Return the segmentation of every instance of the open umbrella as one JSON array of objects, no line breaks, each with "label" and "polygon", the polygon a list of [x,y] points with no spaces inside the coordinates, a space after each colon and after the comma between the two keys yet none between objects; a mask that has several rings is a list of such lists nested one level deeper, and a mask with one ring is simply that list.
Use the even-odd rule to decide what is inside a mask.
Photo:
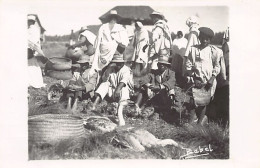
[{"label": "open umbrella", "polygon": [[[150,17],[150,14],[154,11],[151,7],[147,6],[117,6],[111,9],[112,10],[116,10],[117,12],[121,17],[119,23],[125,25],[129,25],[133,22],[131,21],[139,21],[143,23],[143,25],[153,25],[153,23]],[[106,22],[106,17],[108,14],[110,10],[103,15],[99,17],[102,23]]]}]

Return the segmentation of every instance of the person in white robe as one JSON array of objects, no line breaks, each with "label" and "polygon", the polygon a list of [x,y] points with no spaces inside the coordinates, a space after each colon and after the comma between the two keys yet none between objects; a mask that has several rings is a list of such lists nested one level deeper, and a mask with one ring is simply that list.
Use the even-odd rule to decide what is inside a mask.
[{"label": "person in white robe", "polygon": [[40,40],[40,30],[35,24],[36,20],[36,16],[32,15],[28,15],[27,19],[28,23],[28,86],[31,86],[35,88],[40,88],[45,86],[45,84],[43,82],[42,71],[36,58],[35,59],[35,55],[44,56],[44,54],[42,50],[41,51]]},{"label": "person in white robe", "polygon": [[100,72],[104,68],[110,63],[112,59],[114,54],[117,52],[122,52],[122,53],[129,43],[129,41],[126,29],[121,25],[117,23],[120,18],[120,17],[115,10],[111,10],[107,17],[107,23],[103,24],[100,28],[94,45],[95,51],[93,62],[90,74],[95,72],[96,71]]},{"label": "person in white robe", "polygon": [[184,55],[183,66],[182,76],[186,75],[185,74],[185,63],[189,54],[190,48],[195,45],[199,45],[200,43],[198,36],[199,36],[199,32],[198,27],[199,29],[199,22],[198,24],[199,18],[196,16],[191,16],[186,20],[186,24],[189,28],[188,40],[185,53]]},{"label": "person in white robe", "polygon": [[134,60],[136,73],[139,73],[147,67],[148,59],[148,50],[143,51],[143,47],[148,44],[149,44],[149,35],[147,30],[146,30],[141,22],[137,21],[135,24],[135,27],[136,29],[133,41],[134,51],[132,59],[133,62]]},{"label": "person in white robe", "polygon": [[164,15],[159,12],[154,11],[150,16],[154,23],[154,27],[152,31],[152,41],[151,48],[149,52],[149,62],[153,61],[152,62],[151,69],[155,70],[158,69],[157,64],[159,55],[164,55],[170,57],[170,52],[172,44],[171,34],[165,18]]}]

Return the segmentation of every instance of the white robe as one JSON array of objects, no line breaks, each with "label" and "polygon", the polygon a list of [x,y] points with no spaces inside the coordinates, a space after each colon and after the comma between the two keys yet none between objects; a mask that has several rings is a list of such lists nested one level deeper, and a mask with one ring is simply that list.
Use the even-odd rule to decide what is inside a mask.
[{"label": "white robe", "polygon": [[144,53],[143,51],[143,47],[149,43],[149,35],[147,30],[143,28],[139,31],[137,31],[135,32],[134,41],[134,51],[132,59],[132,61],[135,61],[137,63],[144,63],[146,67],[148,60],[148,50],[147,48]]},{"label": "white robe", "polygon": [[94,44],[95,52],[91,69],[91,75],[96,69],[96,71],[100,71],[110,63],[116,51],[118,44],[120,43],[126,47],[128,45],[129,41],[126,30],[123,26],[119,24],[115,24],[112,30],[110,31],[109,27],[109,23],[106,23],[101,26],[99,30],[98,35]]},{"label": "white robe", "polygon": [[[45,84],[43,82],[42,72],[37,62],[37,59],[33,57],[33,58],[30,59],[28,63],[29,63],[28,68],[28,86],[31,86],[35,88],[40,88],[45,86]],[[28,47],[42,55],[44,55],[40,47],[40,30],[35,26],[37,25],[31,25],[28,29]]]}]

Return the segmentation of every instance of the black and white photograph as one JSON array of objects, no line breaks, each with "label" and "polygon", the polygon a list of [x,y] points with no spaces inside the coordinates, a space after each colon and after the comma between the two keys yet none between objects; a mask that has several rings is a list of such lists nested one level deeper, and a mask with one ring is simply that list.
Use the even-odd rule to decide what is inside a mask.
[{"label": "black and white photograph", "polygon": [[[231,109],[232,103],[238,98],[241,105],[248,99],[258,99],[254,97],[245,96],[237,97],[229,93],[233,90],[246,90],[241,83],[234,81],[240,76],[234,71],[244,67],[233,61],[238,48],[234,47],[237,39],[234,35],[238,26],[233,22],[234,16],[239,10],[229,4],[219,3],[181,3],[153,1],[98,1],[94,2],[82,1],[60,1],[31,1],[7,3],[11,10],[4,10],[2,16],[10,15],[9,22],[17,29],[22,29],[23,45],[16,44],[17,48],[24,51],[23,54],[16,54],[19,60],[8,63],[1,68],[1,73],[5,66],[16,67],[14,71],[22,71],[26,75],[17,77],[12,75],[10,83],[16,82],[14,90],[6,91],[23,99],[15,106],[11,103],[17,98],[10,95],[10,104],[14,110],[18,109],[18,104],[22,112],[10,119],[13,123],[23,117],[24,132],[16,131],[22,140],[19,144],[26,143],[22,153],[25,162],[34,163],[49,161],[98,161],[109,160],[114,162],[127,160],[146,161],[150,160],[189,162],[191,168],[193,161],[220,161],[227,162],[232,161],[232,151],[241,151],[245,157],[242,132],[241,145],[238,136],[244,122],[257,121],[255,117],[249,114],[252,107],[248,106],[248,112],[238,110],[239,102]],[[243,34],[253,35],[250,30],[244,30]],[[11,20],[17,15],[21,14],[18,21]],[[241,127],[232,127],[232,124],[238,124],[237,118]],[[12,16],[12,11],[17,7],[16,15]],[[258,167],[257,163],[252,161],[252,167]],[[15,48],[10,47],[10,53],[15,52]],[[21,61],[23,68],[16,66]],[[6,32],[0,31],[2,35],[8,36]],[[233,113],[243,113],[243,117],[237,115]],[[14,91],[23,88],[19,94]],[[9,123],[10,128],[17,125]],[[231,144],[234,139],[236,148]],[[1,63],[5,62],[1,54]],[[250,76],[257,72],[252,70]],[[257,156],[251,153],[252,159]],[[0,128],[8,127],[0,124]],[[232,60],[229,66],[229,56]],[[259,142],[259,137],[253,140]],[[259,143],[255,150],[259,150]],[[233,164],[229,167],[237,167]],[[6,153],[2,150],[1,155]],[[7,46],[6,41],[3,46]]]},{"label": "black and white photograph", "polygon": [[33,6],[28,8],[33,12],[28,13],[28,70],[29,74],[28,93],[28,122],[29,160],[56,159],[203,159],[229,159],[229,42],[230,38],[229,25],[229,8],[225,6],[181,6],[177,7],[132,5],[118,5],[120,6],[80,7],[75,8],[77,12],[63,8],[58,9],[51,7],[46,11],[47,6]]}]

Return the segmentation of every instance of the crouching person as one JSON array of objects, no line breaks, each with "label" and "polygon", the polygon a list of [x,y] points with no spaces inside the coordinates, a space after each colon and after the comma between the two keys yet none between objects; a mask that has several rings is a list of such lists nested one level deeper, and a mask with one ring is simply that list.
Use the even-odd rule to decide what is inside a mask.
[{"label": "crouching person", "polygon": [[[73,77],[69,82],[69,84],[65,89],[65,96],[68,100],[67,109],[72,109],[70,110],[75,111],[77,108],[77,103],[78,101],[83,99],[84,98],[92,98],[94,95],[94,90],[97,83],[98,78],[98,74],[97,72],[95,73],[91,76],[89,76],[89,71],[91,66],[90,63],[90,57],[85,55],[80,57],[79,61],[76,62],[80,64],[80,67],[74,72]],[[72,99],[74,99],[74,102],[72,108],[71,105]]]},{"label": "crouching person", "polygon": [[107,96],[113,99],[113,101],[114,101],[118,102],[117,113],[119,121],[119,126],[125,125],[125,122],[123,116],[123,107],[128,104],[127,103],[127,99],[128,101],[130,99],[130,95],[133,91],[134,84],[133,79],[133,75],[132,71],[129,66],[127,66],[122,54],[115,54],[111,62],[116,64],[114,68],[114,70],[109,76],[106,81],[102,82],[96,91],[96,98],[91,108],[89,109],[94,110],[96,109],[96,105]]},{"label": "crouching person", "polygon": [[158,60],[158,69],[149,73],[140,81],[142,89],[141,90],[137,97],[136,104],[137,111],[141,112],[140,107],[140,105],[144,104],[144,105],[148,106],[152,105],[161,109],[170,109],[171,105],[174,104],[175,96],[174,85],[175,87],[175,73],[171,70],[169,69],[170,65],[169,61],[169,57],[165,56],[160,56]]}]

